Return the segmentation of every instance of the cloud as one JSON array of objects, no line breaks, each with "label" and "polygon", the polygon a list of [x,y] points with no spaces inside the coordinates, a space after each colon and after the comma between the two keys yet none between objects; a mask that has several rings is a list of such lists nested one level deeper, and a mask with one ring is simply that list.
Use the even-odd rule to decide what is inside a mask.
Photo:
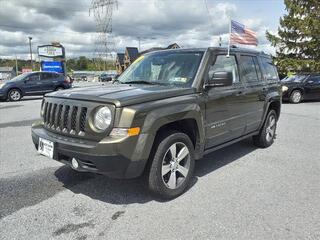
[{"label": "cloud", "polygon": [[[132,0],[128,1],[118,0],[118,8],[113,11],[113,32],[117,51],[124,51],[125,46],[138,46],[138,39],[140,39],[142,50],[157,46],[166,46],[174,42],[184,47],[205,47],[218,45],[220,35],[224,44],[228,42],[228,26],[229,16],[234,16],[249,27],[257,31],[260,42],[266,49],[270,49],[264,35],[267,28],[259,17],[243,18],[236,4],[229,2],[220,2],[208,0],[206,9],[205,1],[199,0],[190,0],[186,1],[178,0]],[[61,42],[66,48],[67,56],[71,57],[83,55],[92,56],[95,48],[96,25],[94,19],[94,11],[89,11],[91,0],[71,0],[67,1],[59,0],[46,1],[40,0],[16,0],[0,1],[0,56],[14,56],[15,52],[21,57],[28,57],[28,36],[33,36],[33,51],[36,52],[36,46],[56,41]]]}]

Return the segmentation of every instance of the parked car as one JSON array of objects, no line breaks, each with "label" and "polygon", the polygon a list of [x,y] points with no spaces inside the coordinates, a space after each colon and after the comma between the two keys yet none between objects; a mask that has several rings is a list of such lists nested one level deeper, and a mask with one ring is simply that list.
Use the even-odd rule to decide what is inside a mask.
[{"label": "parked car", "polygon": [[112,75],[104,73],[99,76],[99,81],[101,82],[105,82],[112,81]]},{"label": "parked car", "polygon": [[266,148],[273,144],[276,134],[276,129],[281,107],[281,87],[276,68],[272,63],[271,57],[263,53],[244,49],[232,48],[229,57],[225,48],[210,48],[206,49],[179,49],[148,53],[140,57],[139,61],[129,67],[111,84],[84,89],[52,93],[45,96],[41,108],[42,120],[32,124],[32,138],[36,149],[41,154],[66,164],[78,171],[98,173],[117,178],[135,178],[145,173],[149,190],[165,198],[175,198],[186,190],[192,179],[196,160],[200,159],[206,154],[249,137],[253,137],[253,143],[259,147]]},{"label": "parked car", "polygon": [[63,75],[58,73],[50,72],[28,72],[30,73],[25,73],[18,76],[10,80],[0,84],[0,98],[4,100],[7,99],[10,101],[19,101],[23,96],[42,95],[49,92],[67,89],[71,87],[70,80]]},{"label": "parked car", "polygon": [[286,78],[281,81],[283,86],[283,100],[288,101],[292,103],[299,103],[304,100],[320,100],[320,73],[312,73],[310,74],[300,74],[289,77]]}]

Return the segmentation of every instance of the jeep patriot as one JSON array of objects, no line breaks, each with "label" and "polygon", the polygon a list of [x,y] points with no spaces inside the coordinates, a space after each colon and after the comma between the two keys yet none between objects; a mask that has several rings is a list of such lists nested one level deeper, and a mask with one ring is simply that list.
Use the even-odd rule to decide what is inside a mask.
[{"label": "jeep patriot", "polygon": [[192,179],[196,160],[201,158],[206,154],[249,137],[253,138],[253,142],[257,147],[266,148],[273,144],[276,134],[276,128],[281,106],[281,88],[276,68],[273,64],[271,57],[262,52],[232,47],[228,57],[226,48],[208,48],[206,49],[180,49],[152,52],[141,56],[111,84],[80,89],[73,89],[50,93],[44,97],[41,108],[41,120],[32,125],[32,138],[37,151],[41,154],[71,166],[74,170],[103,174],[115,178],[134,178],[143,174],[146,178],[146,183],[151,191],[165,198],[174,198],[183,193]]}]

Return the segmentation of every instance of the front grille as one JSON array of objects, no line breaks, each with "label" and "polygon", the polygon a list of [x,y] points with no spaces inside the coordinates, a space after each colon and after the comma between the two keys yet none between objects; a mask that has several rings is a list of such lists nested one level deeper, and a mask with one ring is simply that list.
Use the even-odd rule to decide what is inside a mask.
[{"label": "front grille", "polygon": [[87,107],[75,106],[66,104],[62,104],[49,102],[45,102],[43,110],[43,116],[44,124],[46,128],[67,134],[76,135],[84,135],[86,131]]},{"label": "front grille", "polygon": [[87,108],[82,108],[80,118],[80,131],[84,132],[85,130],[86,117],[87,113]]}]

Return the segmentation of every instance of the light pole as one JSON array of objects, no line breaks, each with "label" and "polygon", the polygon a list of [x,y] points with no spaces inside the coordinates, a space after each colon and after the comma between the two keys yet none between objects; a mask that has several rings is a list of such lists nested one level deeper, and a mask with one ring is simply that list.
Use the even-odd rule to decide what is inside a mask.
[{"label": "light pole", "polygon": [[30,56],[31,64],[32,71],[34,67],[33,68],[32,54],[32,48],[31,43],[32,37],[29,36],[28,38],[29,40]]}]

